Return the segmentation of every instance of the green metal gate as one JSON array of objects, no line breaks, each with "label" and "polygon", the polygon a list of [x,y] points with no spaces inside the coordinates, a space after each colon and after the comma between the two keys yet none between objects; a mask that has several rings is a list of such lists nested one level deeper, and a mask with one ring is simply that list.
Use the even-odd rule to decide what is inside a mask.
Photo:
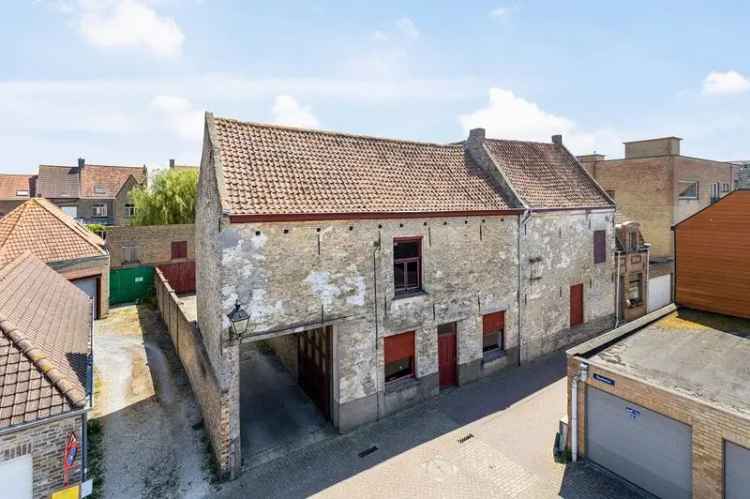
[{"label": "green metal gate", "polygon": [[140,301],[154,294],[154,268],[151,266],[141,266],[129,268],[110,270],[110,305]]}]

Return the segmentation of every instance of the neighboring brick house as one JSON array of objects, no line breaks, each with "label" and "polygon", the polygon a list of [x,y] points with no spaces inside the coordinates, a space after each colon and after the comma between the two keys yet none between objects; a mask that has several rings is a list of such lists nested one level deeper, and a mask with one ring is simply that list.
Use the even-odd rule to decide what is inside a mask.
[{"label": "neighboring brick house", "polygon": [[567,446],[575,458],[584,458],[615,473],[658,497],[715,499],[747,497],[750,486],[750,387],[748,383],[748,359],[750,355],[750,321],[670,306],[568,350],[568,415]]},{"label": "neighboring brick house", "polygon": [[736,189],[750,189],[750,161],[736,161],[731,163],[738,167],[736,183]]},{"label": "neighboring brick house", "polygon": [[21,204],[35,195],[36,179],[36,175],[28,175],[0,174],[0,220],[5,215]]},{"label": "neighboring brick house", "polygon": [[616,274],[619,278],[619,287],[616,291],[617,300],[619,308],[617,315],[618,321],[623,322],[631,321],[646,314],[648,305],[649,279],[649,256],[650,246],[645,243],[640,231],[640,225],[635,222],[624,222],[616,224]]},{"label": "neighboring brick house", "polygon": [[173,225],[137,226],[118,226],[108,228],[107,233],[106,246],[110,255],[110,264],[112,269],[134,265],[158,265],[190,260],[194,260],[194,238],[195,226],[191,224],[177,224]]},{"label": "neighboring brick house", "polygon": [[0,268],[26,251],[30,251],[93,298],[97,304],[96,309],[96,318],[107,316],[109,305],[109,256],[105,249],[105,242],[82,226],[49,201],[42,198],[32,198],[21,205],[0,220]]},{"label": "neighboring brick house", "polygon": [[604,155],[595,154],[577,157],[586,169],[615,200],[618,212],[623,219],[639,222],[644,238],[651,244],[651,259],[663,260],[674,257],[670,227],[705,207],[734,189],[737,166],[727,162],[688,157],[680,155],[680,137],[667,137],[625,143],[625,159],[606,159]]},{"label": "neighboring brick house", "polygon": [[[422,143],[264,125],[214,118],[209,112],[206,119],[196,218],[197,316],[206,351],[227,397],[218,407],[202,407],[213,419],[212,441],[222,473],[236,473],[241,463],[240,362],[240,345],[265,340],[296,375],[300,384],[341,432],[438,393],[442,386],[467,383],[503,368],[528,361],[609,328],[614,322],[614,204],[555,136],[552,144],[486,139],[482,129],[473,129],[467,141],[456,144]],[[241,340],[232,334],[228,317],[237,304],[249,314],[249,324]]]},{"label": "neighboring brick house", "polygon": [[85,159],[79,159],[76,167],[64,166],[40,165],[35,196],[47,198],[72,217],[85,223],[97,223],[105,225],[126,224],[132,215],[134,207],[128,200],[127,195],[130,189],[145,182],[147,177],[146,167],[107,166],[86,164]]},{"label": "neighboring brick house", "polygon": [[67,477],[68,485],[80,484],[86,458],[86,422],[91,400],[91,382],[93,374],[91,343],[93,305],[85,294],[29,252],[25,252],[0,268],[0,481],[3,497],[18,499],[47,498],[65,485],[64,460],[66,445],[72,437],[80,445]]}]

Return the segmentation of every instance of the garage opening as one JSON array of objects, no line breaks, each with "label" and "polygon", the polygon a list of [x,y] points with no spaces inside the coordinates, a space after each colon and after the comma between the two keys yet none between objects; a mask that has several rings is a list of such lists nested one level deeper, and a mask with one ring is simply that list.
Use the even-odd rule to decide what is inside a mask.
[{"label": "garage opening", "polygon": [[243,467],[250,467],[272,460],[289,452],[337,434],[331,422],[332,388],[333,384],[332,327],[326,327],[255,342],[242,344],[240,355],[240,404],[242,456]]}]

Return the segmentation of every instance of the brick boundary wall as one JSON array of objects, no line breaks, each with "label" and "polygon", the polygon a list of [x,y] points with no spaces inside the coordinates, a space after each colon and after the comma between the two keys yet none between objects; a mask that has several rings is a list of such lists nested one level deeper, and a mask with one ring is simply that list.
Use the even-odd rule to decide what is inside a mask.
[{"label": "brick boundary wall", "polygon": [[186,372],[203,417],[205,427],[210,439],[213,452],[218,468],[219,477],[223,479],[231,475],[233,464],[230,459],[231,441],[229,433],[230,423],[230,392],[228,388],[222,387],[209,359],[199,330],[196,323],[188,320],[181,301],[158,267],[155,271],[154,285],[159,311],[174,345],[179,358]]}]

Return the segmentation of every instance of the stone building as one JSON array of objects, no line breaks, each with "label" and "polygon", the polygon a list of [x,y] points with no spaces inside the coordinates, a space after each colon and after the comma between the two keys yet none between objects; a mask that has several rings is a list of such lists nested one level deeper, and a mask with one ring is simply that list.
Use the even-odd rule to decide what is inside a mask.
[{"label": "stone building", "polygon": [[[236,473],[254,445],[240,436],[253,424],[240,401],[252,380],[242,377],[244,351],[261,341],[272,349],[328,421],[343,432],[438,393],[441,387],[471,382],[479,377],[538,357],[612,327],[614,315],[614,204],[563,145],[558,135],[551,144],[488,139],[481,129],[473,130],[466,141],[456,144],[432,144],[246,123],[207,115],[196,218],[197,320],[206,350],[226,397],[219,407],[203,407],[204,413],[222,414],[222,428],[211,438],[222,472]],[[238,331],[227,316],[236,309],[247,311],[249,322]]]},{"label": "stone building", "polygon": [[[28,251],[0,267],[0,406],[0,481],[3,497],[18,499],[47,498],[64,487],[81,484],[86,456],[86,417],[90,408],[93,371],[91,344],[93,304],[87,296]],[[77,451],[66,474],[62,461],[72,441],[77,442]]]},{"label": "stone building", "polygon": [[659,260],[671,259],[674,253],[670,227],[722,197],[734,189],[737,166],[727,162],[689,157],[680,154],[680,137],[667,137],[625,143],[625,159],[606,159],[604,155],[594,154],[578,157],[585,168],[613,198],[617,205],[618,214],[624,220],[636,221],[640,224],[643,236],[651,245],[651,258]]}]

